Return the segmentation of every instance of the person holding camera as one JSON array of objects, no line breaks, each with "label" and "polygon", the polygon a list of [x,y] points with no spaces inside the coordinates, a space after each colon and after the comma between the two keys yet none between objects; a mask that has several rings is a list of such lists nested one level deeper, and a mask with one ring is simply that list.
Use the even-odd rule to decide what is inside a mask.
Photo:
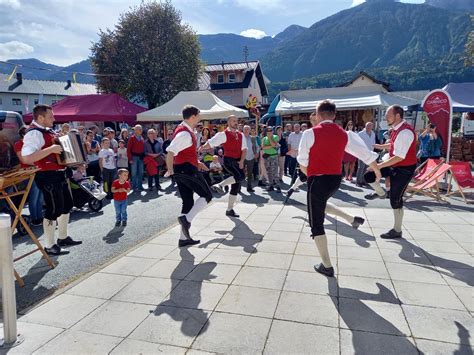
[{"label": "person holding camera", "polygon": [[436,125],[430,123],[422,133],[418,136],[419,144],[419,148],[417,156],[418,156],[420,164],[423,164],[428,158],[435,159],[439,159],[441,156],[441,152],[442,142],[441,137],[437,134],[436,129]]}]

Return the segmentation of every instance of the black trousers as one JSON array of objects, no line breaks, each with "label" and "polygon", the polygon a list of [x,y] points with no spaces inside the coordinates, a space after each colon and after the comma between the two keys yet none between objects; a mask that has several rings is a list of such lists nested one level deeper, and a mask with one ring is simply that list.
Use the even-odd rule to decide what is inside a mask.
[{"label": "black trousers", "polygon": [[49,220],[56,220],[60,215],[69,213],[73,206],[73,202],[71,193],[68,182],[65,175],[65,171],[41,171],[36,173],[35,180],[36,184],[43,193],[44,197],[45,209],[44,217]]},{"label": "black trousers", "polygon": [[186,214],[190,211],[194,204],[193,194],[195,193],[202,197],[204,197],[208,203],[212,200],[212,193],[202,173],[193,165],[189,163],[183,163],[185,164],[174,165],[174,181],[176,182],[182,201],[182,208],[181,213]]},{"label": "black trousers", "polygon": [[228,157],[224,157],[224,168],[228,174],[232,175],[236,181],[237,182],[231,185],[230,194],[232,195],[236,195],[240,192],[241,186],[241,182],[245,180],[245,174],[243,170],[239,167],[239,159],[232,158]]},{"label": "black trousers", "polygon": [[[408,185],[414,174],[416,168],[416,164],[411,166],[395,167],[389,167],[381,169],[381,173],[383,177],[390,177],[390,202],[392,209],[399,209],[403,207],[403,196],[406,189]],[[375,182],[375,173],[369,170],[364,176],[367,183],[371,183]]]},{"label": "black trousers", "polygon": [[308,187],[307,200],[309,221],[311,229],[311,234],[313,238],[317,236],[325,234],[324,223],[325,215],[325,211],[328,199],[336,193],[340,186],[342,177],[339,175],[321,175],[319,176],[312,176],[308,177]]}]

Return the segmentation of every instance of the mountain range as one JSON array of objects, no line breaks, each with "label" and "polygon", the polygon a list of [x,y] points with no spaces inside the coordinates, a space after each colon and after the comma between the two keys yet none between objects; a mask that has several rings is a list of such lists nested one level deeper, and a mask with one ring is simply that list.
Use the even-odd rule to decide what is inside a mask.
[{"label": "mountain range", "polygon": [[[390,82],[394,90],[428,89],[440,87],[450,81],[474,81],[474,69],[463,67],[464,46],[469,33],[473,28],[469,12],[474,13],[474,2],[470,0],[426,0],[426,4],[414,4],[400,3],[393,0],[369,0],[362,4],[340,12],[316,23],[308,28],[293,24],[274,37],[250,38],[234,34],[198,35],[201,46],[201,59],[207,63],[244,61],[244,47],[248,60],[260,60],[265,75],[272,81],[270,91],[298,88],[335,86],[349,79],[356,73],[363,70],[383,81]],[[85,60],[67,67],[60,67],[32,59],[9,61],[48,70],[19,69],[25,78],[34,79],[59,80],[71,79],[71,74],[62,72],[92,72],[89,61]],[[94,78],[77,74],[77,82],[94,82]],[[0,63],[0,73],[10,73],[13,66]]]}]

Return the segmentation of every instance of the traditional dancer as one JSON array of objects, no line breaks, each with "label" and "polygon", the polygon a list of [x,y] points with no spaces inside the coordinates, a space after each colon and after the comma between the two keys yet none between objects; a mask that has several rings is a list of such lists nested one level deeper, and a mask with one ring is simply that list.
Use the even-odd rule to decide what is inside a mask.
[{"label": "traditional dancer", "polygon": [[[24,137],[24,143],[21,152],[24,163],[35,166],[41,170],[36,173],[35,182],[44,194],[45,209],[43,225],[45,240],[45,251],[50,255],[59,255],[70,253],[60,247],[72,246],[82,244],[82,241],[73,240],[67,233],[67,229],[69,221],[69,214],[73,204],[72,197],[66,175],[66,167],[58,163],[58,155],[62,150],[61,146],[56,143],[56,134],[51,128],[54,122],[54,118],[52,107],[47,105],[39,104],[34,107],[33,112],[33,122]],[[56,220],[58,227],[58,239],[55,243],[55,236]]]},{"label": "traditional dancer", "polygon": [[231,185],[231,187],[228,202],[228,207],[226,211],[226,215],[232,217],[240,217],[233,209],[237,199],[237,195],[240,191],[241,183],[245,178],[245,174],[243,170],[247,149],[246,140],[241,132],[238,131],[238,118],[232,115],[228,117],[227,122],[228,128],[224,131],[218,133],[208,141],[205,145],[199,149],[202,150],[222,145],[224,149],[224,169],[232,176],[213,186],[213,188],[223,194],[224,192],[223,188],[226,186]]},{"label": "traditional dancer", "polygon": [[305,131],[300,144],[297,158],[303,173],[308,176],[308,191],[307,195],[309,220],[311,228],[311,236],[315,241],[316,246],[322,259],[322,263],[314,266],[315,271],[330,277],[334,277],[334,271],[330,259],[324,227],[325,212],[338,215],[342,210],[331,210],[331,205],[327,204],[328,199],[338,190],[341,183],[341,171],[343,155],[345,151],[358,157],[371,166],[379,179],[380,175],[376,162],[377,154],[368,150],[365,144],[357,134],[345,131],[334,122],[336,115],[336,105],[328,100],[324,100],[318,106],[316,112],[312,114],[316,126]]},{"label": "traditional dancer", "polygon": [[[178,218],[181,228],[181,232],[178,246],[181,247],[200,243],[200,240],[193,240],[190,235],[190,229],[193,218],[212,200],[212,193],[203,175],[200,170],[208,170],[204,164],[198,161],[197,148],[197,141],[194,129],[200,121],[200,112],[198,108],[194,106],[185,106],[182,111],[183,121],[174,131],[174,137],[167,149],[167,153],[166,162],[168,171],[166,176],[173,176],[178,188],[182,201],[182,207],[181,214]],[[199,198],[194,202],[193,193],[199,194]]]},{"label": "traditional dancer", "polygon": [[[378,146],[382,149],[389,149],[389,159],[378,164],[378,169],[380,169],[382,176],[390,178],[390,202],[394,215],[394,227],[386,233],[381,234],[381,238],[387,239],[402,238],[403,206],[403,195],[415,171],[417,162],[416,151],[416,137],[413,128],[403,118],[404,114],[403,107],[396,105],[392,105],[386,112],[386,120],[389,126],[393,128],[390,137],[390,143]],[[374,172],[368,171],[364,177],[369,184],[376,192],[365,196],[367,199],[382,198],[386,198],[386,193],[382,188],[376,178]]]},{"label": "traditional dancer", "polygon": [[[365,219],[359,216],[354,216],[340,209],[335,205],[327,201],[326,203],[325,214],[333,215],[344,219],[356,229],[365,222]],[[307,182],[308,179],[306,175],[302,172],[298,165],[297,170],[298,177],[296,180],[287,192],[287,196],[284,203],[286,204],[293,193],[297,189],[302,185]],[[310,115],[310,120],[313,127],[317,126],[318,122],[316,114]]]}]

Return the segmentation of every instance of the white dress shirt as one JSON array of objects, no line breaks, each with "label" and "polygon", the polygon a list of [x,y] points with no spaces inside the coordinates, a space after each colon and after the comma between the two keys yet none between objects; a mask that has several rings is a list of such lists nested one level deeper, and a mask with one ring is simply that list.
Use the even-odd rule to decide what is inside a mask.
[{"label": "white dress shirt", "polygon": [[[23,142],[23,146],[21,152],[21,156],[27,156],[41,150],[45,143],[42,132],[35,130],[31,130],[24,135]],[[47,129],[37,123],[37,122],[33,121],[31,125],[43,129]]]},{"label": "white dress shirt", "polygon": [[288,136],[288,144],[290,148],[289,152],[291,157],[296,158],[298,154],[298,148],[300,144],[303,134],[301,131],[299,133],[293,132]]},{"label": "white dress shirt", "polygon": [[[211,139],[207,140],[211,147],[215,148],[213,147],[219,146],[225,143],[226,143],[227,139],[226,133],[223,131],[216,133]],[[239,134],[242,136],[242,141],[241,150],[243,150],[247,149],[247,147],[246,140],[244,136],[241,132],[233,132]],[[228,129],[227,129],[227,130],[231,131]]]},{"label": "white dress shirt", "polygon": [[[348,140],[345,149],[346,152],[361,159],[365,164],[369,165],[378,158],[378,154],[368,149],[366,145],[363,140],[359,137],[357,133],[350,131],[346,131],[348,136]],[[313,129],[307,129],[303,134],[299,147],[298,152],[297,160],[299,164],[303,166],[308,167],[309,161],[309,153],[311,148],[314,144],[315,140]],[[336,124],[332,122],[334,121],[326,120],[320,123],[329,123]]]},{"label": "white dress shirt", "polygon": [[[415,138],[415,137],[412,131],[408,129],[404,129],[399,132],[393,144],[393,155],[404,159],[411,145]],[[398,130],[402,124],[407,122],[403,119],[399,124],[393,127],[394,130]]]},{"label": "white dress shirt", "polygon": [[172,152],[175,156],[177,155],[183,150],[191,146],[192,146],[192,139],[191,134],[195,135],[194,134],[193,130],[185,121],[181,124],[186,127],[189,131],[182,131],[177,134],[173,139],[167,149],[167,152]]}]

